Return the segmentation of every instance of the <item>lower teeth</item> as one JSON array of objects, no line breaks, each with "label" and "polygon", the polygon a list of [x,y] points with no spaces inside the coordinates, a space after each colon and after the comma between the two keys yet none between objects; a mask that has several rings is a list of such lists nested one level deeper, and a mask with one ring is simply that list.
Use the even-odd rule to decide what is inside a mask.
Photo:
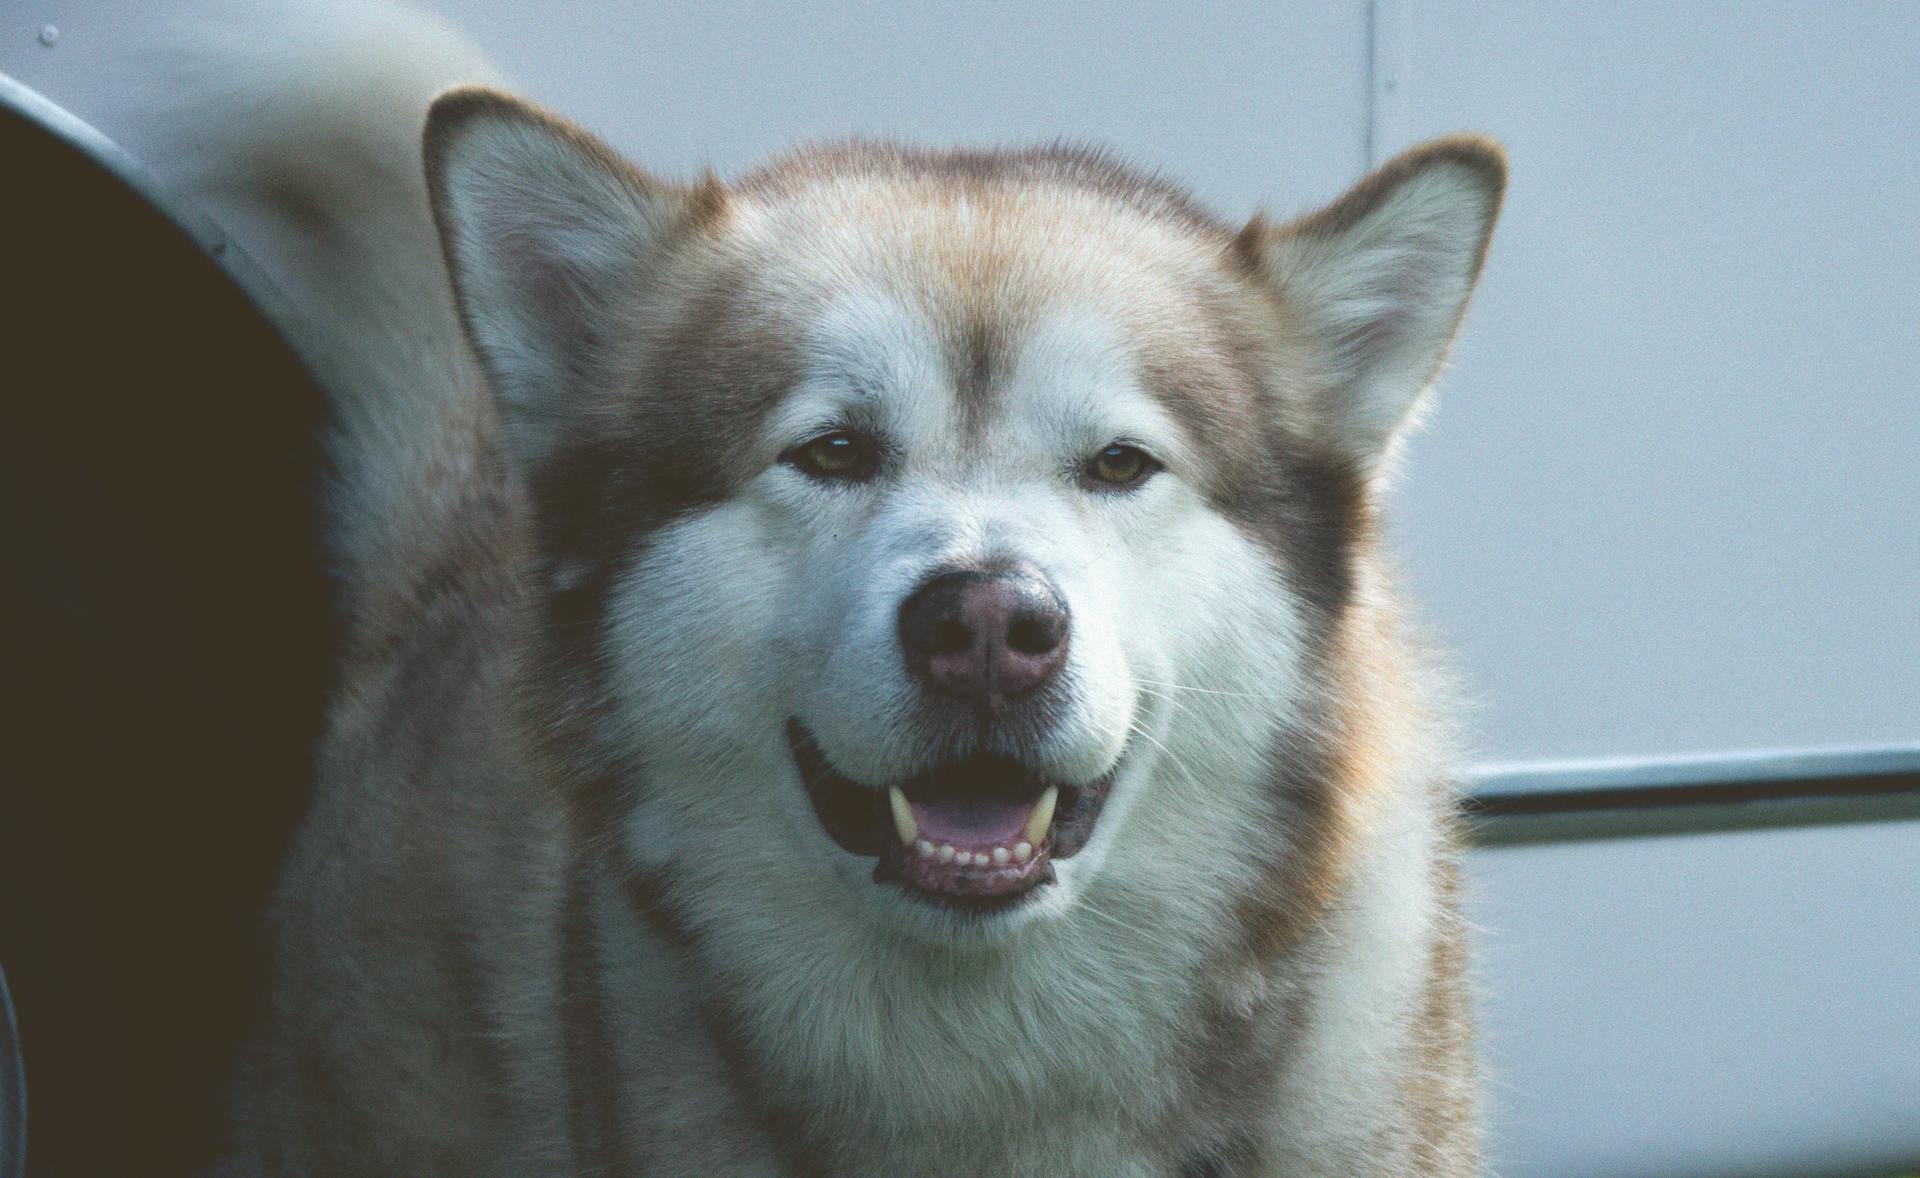
[{"label": "lower teeth", "polygon": [[913,847],[916,856],[923,860],[937,860],[942,863],[952,863],[963,866],[1007,865],[1011,863],[1024,863],[1032,857],[1034,846],[1025,840],[1012,845],[993,848],[989,851],[957,851],[948,843],[937,847],[927,839],[917,839]]}]

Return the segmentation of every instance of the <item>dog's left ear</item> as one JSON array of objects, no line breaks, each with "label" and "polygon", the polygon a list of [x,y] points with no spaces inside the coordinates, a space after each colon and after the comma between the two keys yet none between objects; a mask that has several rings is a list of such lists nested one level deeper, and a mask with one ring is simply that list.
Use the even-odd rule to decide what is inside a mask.
[{"label": "dog's left ear", "polygon": [[1396,156],[1327,208],[1277,228],[1256,217],[1242,232],[1236,245],[1244,262],[1275,289],[1283,308],[1313,350],[1327,402],[1315,415],[1330,442],[1368,473],[1378,471],[1397,434],[1443,363],[1478,277],[1502,199],[1506,175],[1505,152],[1489,138],[1458,135],[1425,143]]}]

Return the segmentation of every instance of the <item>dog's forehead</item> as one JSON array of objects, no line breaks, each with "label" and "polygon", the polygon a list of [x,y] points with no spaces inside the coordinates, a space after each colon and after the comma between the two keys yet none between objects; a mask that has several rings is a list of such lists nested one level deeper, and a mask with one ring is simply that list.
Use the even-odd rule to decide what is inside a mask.
[{"label": "dog's forehead", "polygon": [[1250,413],[1256,380],[1246,352],[1247,286],[1226,261],[1220,237],[1181,220],[1143,213],[1099,192],[1018,185],[947,185],[868,178],[846,178],[767,202],[748,202],[733,221],[736,248],[752,257],[753,282],[740,296],[785,318],[787,327],[766,337],[785,341],[814,394],[830,383],[873,400],[916,396],[952,399],[977,424],[1015,415],[1092,415],[1150,398],[1150,410],[1193,424]]}]

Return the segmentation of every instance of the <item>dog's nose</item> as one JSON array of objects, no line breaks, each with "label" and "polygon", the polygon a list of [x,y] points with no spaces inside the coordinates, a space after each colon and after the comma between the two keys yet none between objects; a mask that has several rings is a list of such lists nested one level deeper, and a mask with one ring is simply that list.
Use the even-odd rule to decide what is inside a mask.
[{"label": "dog's nose", "polygon": [[928,580],[901,607],[898,626],[909,670],[941,691],[994,709],[1032,692],[1056,675],[1066,658],[1070,623],[1063,600],[1045,579],[1026,569],[988,571],[966,570],[943,573]]}]

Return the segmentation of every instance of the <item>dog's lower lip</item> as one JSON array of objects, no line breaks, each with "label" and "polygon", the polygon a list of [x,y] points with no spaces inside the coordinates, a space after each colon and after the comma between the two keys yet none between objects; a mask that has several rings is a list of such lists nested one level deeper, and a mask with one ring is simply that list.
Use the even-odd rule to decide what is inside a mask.
[{"label": "dog's lower lip", "polygon": [[[786,727],[789,744],[810,802],[828,835],[845,851],[875,858],[874,881],[896,883],[918,898],[966,911],[989,912],[1010,907],[1054,877],[1053,860],[1069,858],[1086,843],[1115,773],[1081,785],[1048,784],[1013,762],[987,757],[970,758],[884,789],[865,785],[839,774],[803,723],[793,718]],[[1033,812],[1042,805],[1053,808],[1051,817]]]}]

